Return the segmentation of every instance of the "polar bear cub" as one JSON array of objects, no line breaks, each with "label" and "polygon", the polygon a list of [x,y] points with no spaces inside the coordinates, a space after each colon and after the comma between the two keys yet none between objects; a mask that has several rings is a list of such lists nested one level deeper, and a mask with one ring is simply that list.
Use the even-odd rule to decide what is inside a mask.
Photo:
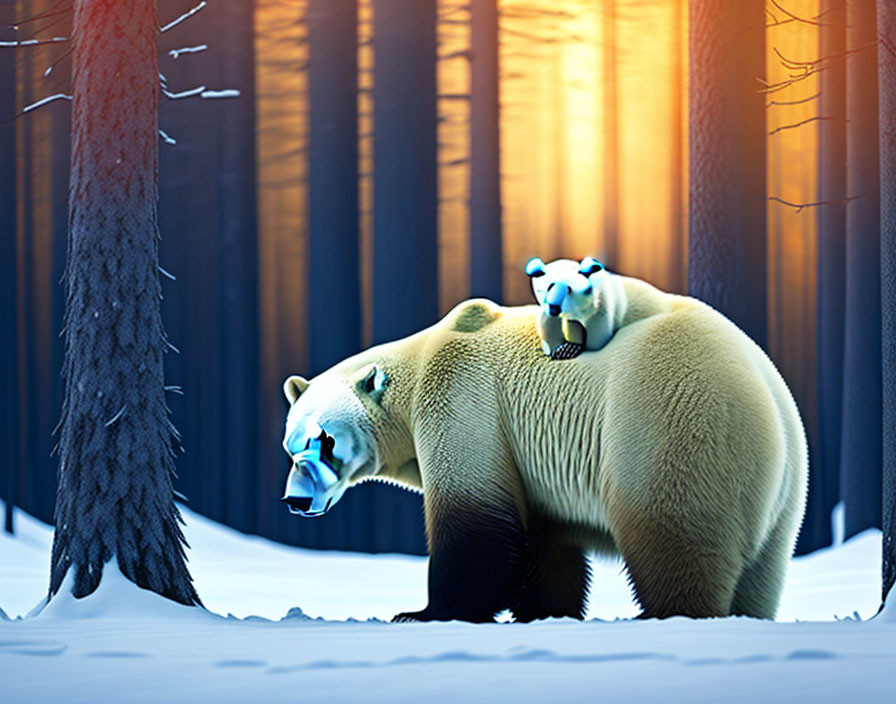
[{"label": "polar bear cub", "polygon": [[530,259],[525,270],[532,282],[533,292],[540,308],[537,320],[537,329],[545,354],[555,359],[567,359],[577,356],[584,350],[595,351],[604,347],[622,324],[627,308],[626,298],[618,278],[592,257],[587,257],[578,262],[564,258],[546,264],[539,258]]}]

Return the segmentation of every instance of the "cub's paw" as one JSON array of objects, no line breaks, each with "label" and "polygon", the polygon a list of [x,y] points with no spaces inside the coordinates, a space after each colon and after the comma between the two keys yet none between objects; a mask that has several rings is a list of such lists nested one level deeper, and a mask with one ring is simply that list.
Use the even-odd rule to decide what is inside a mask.
[{"label": "cub's paw", "polygon": [[572,359],[580,355],[584,349],[584,345],[583,344],[566,341],[555,348],[551,354],[551,358],[554,360],[565,360]]}]

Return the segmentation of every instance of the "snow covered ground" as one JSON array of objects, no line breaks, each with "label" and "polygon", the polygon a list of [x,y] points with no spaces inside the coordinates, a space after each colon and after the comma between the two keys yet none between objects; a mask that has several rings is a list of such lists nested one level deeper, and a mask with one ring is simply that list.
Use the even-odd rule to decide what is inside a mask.
[{"label": "snow covered ground", "polygon": [[[805,701],[895,702],[896,691],[896,620],[863,622],[877,611],[879,595],[879,533],[870,530],[839,546],[794,560],[777,624],[746,619],[629,621],[635,611],[619,563],[597,562],[589,619],[585,624],[567,620],[528,624],[391,624],[383,622],[397,612],[422,608],[426,600],[426,562],[422,558],[305,551],[240,534],[185,510],[192,573],[209,612],[181,607],[138,589],[109,568],[98,593],[82,601],[58,598],[37,618],[0,622],[0,702],[188,702],[351,701],[390,702],[596,700],[604,702],[710,702]],[[16,538],[0,537],[0,607],[12,618],[28,613],[46,591],[52,529],[18,513]]]}]

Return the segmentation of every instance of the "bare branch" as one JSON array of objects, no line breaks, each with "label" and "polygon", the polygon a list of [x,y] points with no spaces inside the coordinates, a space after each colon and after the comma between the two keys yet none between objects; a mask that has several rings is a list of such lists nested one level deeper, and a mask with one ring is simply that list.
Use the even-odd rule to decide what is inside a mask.
[{"label": "bare branch", "polygon": [[833,120],[838,118],[827,116],[814,116],[795,123],[780,126],[772,130],[768,133],[770,136],[786,130],[797,128],[816,121],[824,121]]},{"label": "bare branch", "polygon": [[770,196],[768,199],[794,209],[798,213],[807,208],[819,207],[827,205],[844,205],[863,197],[860,195],[856,195],[840,200],[829,200],[805,203],[795,203],[788,201],[776,196]]},{"label": "bare branch", "polygon": [[70,40],[70,37],[53,37],[49,39],[33,39],[17,41],[0,41],[0,47],[27,47],[66,42]]},{"label": "bare branch", "polygon": [[176,140],[172,138],[163,130],[159,129],[159,135],[167,145],[175,145],[177,144]]},{"label": "bare branch", "polygon": [[817,99],[822,95],[818,92],[813,95],[800,99],[789,101],[771,101],[766,104],[766,107],[779,106],[790,106],[807,103]]},{"label": "bare branch", "polygon": [[168,53],[175,61],[179,58],[181,54],[192,54],[201,52],[207,50],[208,46],[205,44],[193,46],[169,50]]},{"label": "bare branch", "polygon": [[200,95],[201,98],[206,99],[236,98],[240,96],[240,91],[236,89],[224,89],[222,90],[204,90]]},{"label": "bare branch", "polygon": [[176,100],[196,96],[201,94],[206,90],[206,86],[202,85],[195,88],[177,93],[172,92],[163,87],[162,92],[168,99]]},{"label": "bare branch", "polygon": [[199,4],[187,12],[163,27],[159,28],[161,33],[166,32],[180,24],[202,10],[207,4],[206,0],[202,0]]}]

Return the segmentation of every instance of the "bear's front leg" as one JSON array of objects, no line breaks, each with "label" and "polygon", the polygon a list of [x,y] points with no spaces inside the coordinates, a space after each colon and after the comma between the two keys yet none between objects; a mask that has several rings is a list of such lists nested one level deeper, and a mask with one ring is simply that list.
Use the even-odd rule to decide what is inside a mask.
[{"label": "bear's front leg", "polygon": [[476,504],[475,499],[463,500],[443,496],[435,501],[426,501],[427,532],[429,537],[428,605],[423,611],[399,613],[393,620],[397,622],[458,620],[479,623],[493,621],[496,614],[510,606],[511,598],[523,576],[522,560],[524,534],[519,516],[510,500]]},{"label": "bear's front leg", "polygon": [[521,483],[516,468],[508,463],[494,463],[494,447],[499,444],[497,437],[491,439],[491,448],[485,445],[479,431],[450,433],[457,441],[443,437],[435,472],[432,462],[420,457],[423,480],[426,527],[430,556],[428,578],[428,606],[421,611],[398,614],[393,621],[436,621],[459,620],[478,623],[493,621],[495,614],[509,607],[522,579],[524,570],[525,538]]}]

